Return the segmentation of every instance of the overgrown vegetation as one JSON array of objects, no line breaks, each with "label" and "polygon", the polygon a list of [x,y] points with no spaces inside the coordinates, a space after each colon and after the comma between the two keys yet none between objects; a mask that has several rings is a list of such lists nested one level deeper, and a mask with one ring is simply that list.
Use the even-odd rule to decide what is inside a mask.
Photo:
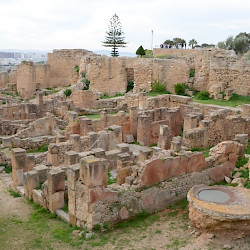
[{"label": "overgrown vegetation", "polygon": [[69,97],[71,95],[72,91],[71,89],[67,89],[64,91],[64,95],[67,97]]},{"label": "overgrown vegetation", "polygon": [[186,84],[182,83],[179,83],[175,85],[174,88],[176,94],[179,95],[183,95],[184,97],[185,94]]},{"label": "overgrown vegetation", "polygon": [[83,88],[83,90],[89,90],[90,80],[86,78],[83,78],[82,81],[85,85]]},{"label": "overgrown vegetation", "polygon": [[196,95],[196,99],[199,100],[209,100],[210,99],[210,95],[208,91],[201,91]]},{"label": "overgrown vegetation", "polygon": [[5,173],[11,173],[12,171],[12,167],[7,165],[7,163],[2,163],[4,164],[0,164],[0,166],[3,166],[4,168]]},{"label": "overgrown vegetation", "polygon": [[107,184],[109,185],[117,182],[117,178],[112,178],[112,175],[110,171],[108,171],[108,179]]},{"label": "overgrown vegetation", "polygon": [[108,93],[105,93],[104,96],[101,97],[101,99],[107,99],[119,97],[124,96],[124,94],[117,94],[114,96],[110,96],[106,94]]},{"label": "overgrown vegetation", "polygon": [[155,80],[151,83],[151,87],[153,92],[161,92],[166,91],[166,87],[165,86],[162,82],[161,80],[157,79]]},{"label": "overgrown vegetation", "polygon": [[74,71],[79,72],[79,66],[76,65],[74,68]]},{"label": "overgrown vegetation", "polygon": [[214,146],[209,147],[204,149],[198,148],[194,148],[190,150],[193,152],[202,152],[204,154],[205,158],[209,157],[209,153],[210,149]]},{"label": "overgrown vegetation", "polygon": [[85,116],[91,119],[100,119],[101,115],[100,117],[100,114],[83,114],[80,116]]},{"label": "overgrown vegetation", "polygon": [[10,195],[14,197],[15,198],[21,197],[21,195],[20,194],[16,192],[11,189],[9,189],[9,191]]},{"label": "overgrown vegetation", "polygon": [[232,94],[234,95],[228,100],[213,100],[215,99],[201,100],[197,99],[197,96],[193,98],[194,102],[206,104],[218,105],[222,106],[226,106],[235,107],[239,105],[248,104],[250,104],[250,96],[244,96],[236,94]]},{"label": "overgrown vegetation", "polygon": [[189,73],[189,77],[194,77],[195,75],[195,69],[190,69]]},{"label": "overgrown vegetation", "polygon": [[134,82],[130,81],[128,81],[126,92],[126,93],[130,91],[131,90],[133,90],[134,86]]},{"label": "overgrown vegetation", "polygon": [[36,153],[47,152],[48,150],[48,144],[47,143],[42,146],[38,146],[37,149],[31,149],[27,150],[27,153]]}]

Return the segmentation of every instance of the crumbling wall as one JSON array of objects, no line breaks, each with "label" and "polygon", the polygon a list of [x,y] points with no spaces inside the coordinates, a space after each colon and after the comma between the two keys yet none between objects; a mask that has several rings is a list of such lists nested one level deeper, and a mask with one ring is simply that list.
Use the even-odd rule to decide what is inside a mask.
[{"label": "crumbling wall", "polygon": [[1,73],[0,74],[0,86],[1,88],[5,88],[6,87],[6,83],[16,83],[17,81],[17,71],[15,70],[11,70],[10,73],[5,73],[7,72]]},{"label": "crumbling wall", "polygon": [[203,120],[197,120],[197,116],[193,118],[196,119],[196,123],[193,123],[193,121],[189,116],[185,117],[184,124],[185,122],[193,124],[186,125],[191,129],[184,130],[183,141],[184,145],[190,149],[195,148],[204,148],[218,144],[220,142],[227,140],[232,140],[236,134],[246,134],[250,135],[250,119],[247,117],[243,117],[240,115],[228,115],[226,109],[221,109],[211,113]]},{"label": "crumbling wall", "polygon": [[221,92],[227,89],[232,89],[234,93],[242,95],[250,95],[250,62],[244,60],[235,55],[234,51],[230,51],[215,49],[208,49],[204,50],[201,50],[201,54],[200,52],[195,59],[195,75],[194,88],[200,91],[203,90],[208,90],[212,93],[215,86],[221,86]]},{"label": "crumbling wall", "polygon": [[47,63],[50,67],[49,79],[50,79],[48,87],[53,87],[66,86],[73,83],[77,83],[76,82],[72,82],[72,75],[75,80],[74,71],[75,66],[79,66],[81,61],[82,57],[88,54],[94,54],[84,49],[63,49],[61,50],[53,50],[53,53],[48,53],[48,58]]},{"label": "crumbling wall", "polygon": [[187,82],[189,71],[189,67],[185,59],[171,60],[136,58],[116,58],[104,56],[93,56],[84,58],[80,67],[80,71],[86,72],[86,76],[90,81],[90,90],[97,91],[101,91],[111,96],[120,93],[125,93],[127,86],[127,71],[133,69],[134,71],[134,87],[133,92],[147,91],[151,91],[151,83],[155,80],[159,80],[166,85],[167,90],[174,92],[174,85],[178,83]]}]

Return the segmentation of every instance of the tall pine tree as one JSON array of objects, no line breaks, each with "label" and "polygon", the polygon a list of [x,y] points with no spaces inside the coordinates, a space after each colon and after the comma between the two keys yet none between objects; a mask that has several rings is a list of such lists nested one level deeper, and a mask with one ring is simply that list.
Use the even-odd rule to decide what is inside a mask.
[{"label": "tall pine tree", "polygon": [[111,56],[115,57],[119,56],[118,49],[118,47],[126,47],[124,46],[128,43],[125,42],[124,32],[122,32],[120,19],[119,18],[115,13],[110,20],[109,31],[106,32],[105,41],[103,41],[103,46],[108,47],[112,47]]}]

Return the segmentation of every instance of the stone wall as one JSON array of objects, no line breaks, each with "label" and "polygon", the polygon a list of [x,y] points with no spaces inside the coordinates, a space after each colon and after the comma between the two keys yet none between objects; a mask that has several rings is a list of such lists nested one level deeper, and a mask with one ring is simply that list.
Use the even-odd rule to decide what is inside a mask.
[{"label": "stone wall", "polygon": [[75,80],[74,71],[74,67],[80,65],[80,62],[83,57],[84,56],[88,54],[94,54],[84,49],[74,49],[66,50],[68,49],[63,49],[61,50],[53,50],[53,53],[49,53],[47,63],[50,67],[49,82],[49,86],[47,87],[66,86],[70,84],[75,83],[77,83],[72,81],[72,75]]},{"label": "stone wall", "polygon": [[182,58],[177,60],[175,59],[168,60],[137,58],[116,58],[104,56],[95,56],[93,57],[86,57],[84,58],[80,67],[80,71],[86,72],[86,76],[90,81],[90,90],[95,91],[101,91],[111,96],[117,93],[125,93],[127,86],[127,81],[132,79],[131,73],[133,70],[134,88],[133,92],[147,91],[151,91],[151,82],[160,79],[169,91],[174,92],[174,85],[181,82],[188,82],[189,67],[185,59]]},{"label": "stone wall", "polygon": [[182,57],[186,57],[190,56],[192,57],[196,56],[199,52],[201,50],[197,49],[172,49],[154,48],[153,51],[153,55],[155,56],[159,55],[161,56],[166,55]]},{"label": "stone wall", "polygon": [[86,50],[77,49],[69,50],[55,50],[51,53],[48,54],[48,59],[47,64],[35,64],[32,62],[27,62],[23,61],[18,67],[17,72],[17,89],[20,93],[22,97],[27,97],[29,98],[33,96],[36,90],[49,87],[56,87],[67,86],[74,83],[78,80],[79,75],[74,69],[75,66],[79,66],[81,60],[85,55],[90,54],[94,54]]},{"label": "stone wall", "polygon": [[250,95],[250,62],[242,59],[235,55],[234,51],[230,51],[214,49],[208,50],[201,50],[195,59],[195,75],[194,88],[200,91],[203,90],[208,90],[213,93],[213,89],[215,86],[219,86],[221,92],[227,89],[232,89],[234,93],[242,95]]},{"label": "stone wall", "polygon": [[9,73],[0,73],[0,86],[1,88],[5,88],[6,87],[6,83],[16,83],[17,81],[17,71],[15,70],[11,70],[11,72]]}]

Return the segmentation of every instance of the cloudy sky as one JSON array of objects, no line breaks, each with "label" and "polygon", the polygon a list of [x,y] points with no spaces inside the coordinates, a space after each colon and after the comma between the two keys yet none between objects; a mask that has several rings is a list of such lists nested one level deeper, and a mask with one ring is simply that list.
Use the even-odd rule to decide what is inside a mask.
[{"label": "cloudy sky", "polygon": [[30,0],[0,0],[0,49],[31,49],[46,50],[66,48],[84,48],[90,50],[101,50],[106,49],[101,43],[104,39],[106,30],[108,30],[109,20],[115,12],[120,18],[128,47],[119,50],[121,51],[134,52],[141,44],[145,48],[151,48],[151,31],[154,30],[154,46],[158,46],[166,40],[175,37],[180,37],[188,41],[194,37],[199,43],[217,43],[222,40],[224,40],[230,35],[236,35],[240,32],[250,32],[250,0],[244,0],[136,0]]}]

